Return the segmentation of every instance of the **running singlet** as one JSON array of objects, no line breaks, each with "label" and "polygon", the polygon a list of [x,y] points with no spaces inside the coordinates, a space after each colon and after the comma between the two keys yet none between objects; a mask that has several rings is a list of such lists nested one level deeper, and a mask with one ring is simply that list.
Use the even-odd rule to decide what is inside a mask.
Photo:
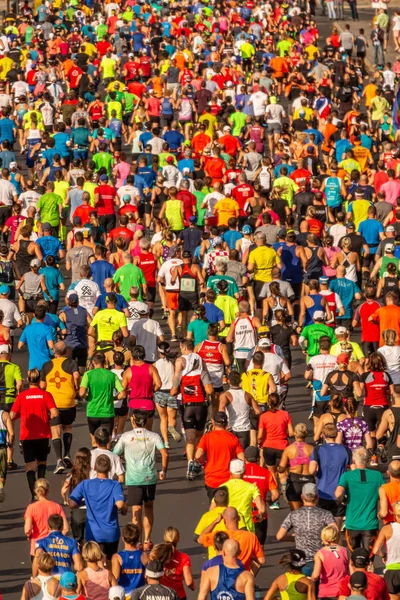
[{"label": "running singlet", "polygon": [[121,566],[120,575],[118,579],[118,584],[124,588],[127,596],[131,594],[136,589],[143,586],[145,584],[144,573],[144,567],[141,561],[143,550],[123,550],[118,553],[122,561]]},{"label": "running singlet", "polygon": [[223,386],[224,364],[221,349],[221,343],[217,341],[204,340],[200,345],[198,352],[198,354],[206,365],[210,376],[211,382],[214,388],[219,388]]},{"label": "running singlet", "polygon": [[219,574],[217,586],[211,592],[210,596],[211,600],[245,600],[245,594],[237,592],[235,586],[238,576],[243,572],[244,568],[240,567],[236,569],[226,567],[223,565],[219,565]]},{"label": "running singlet", "polygon": [[201,377],[203,369],[202,359],[197,353],[190,353],[189,355],[185,355],[186,365],[182,372],[181,383],[182,404],[195,403],[201,403],[205,401],[205,396],[201,380]]}]

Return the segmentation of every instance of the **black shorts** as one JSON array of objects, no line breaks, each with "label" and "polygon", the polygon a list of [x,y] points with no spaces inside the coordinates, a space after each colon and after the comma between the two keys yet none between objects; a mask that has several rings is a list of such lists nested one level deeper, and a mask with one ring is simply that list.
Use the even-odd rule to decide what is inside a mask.
[{"label": "black shorts", "polygon": [[333,517],[344,517],[346,510],[346,506],[338,501],[334,500],[323,499],[319,498],[318,503],[319,507],[332,513]]},{"label": "black shorts", "polygon": [[38,300],[39,299],[44,299],[42,298],[35,299],[31,298],[25,300],[25,312],[32,313],[34,313]]},{"label": "black shorts", "polygon": [[144,213],[148,215],[151,215],[153,206],[150,204],[151,203],[146,201],[144,205]]},{"label": "black shorts", "polygon": [[120,407],[116,407],[114,408],[116,417],[124,417],[128,415],[128,413],[129,409],[126,401],[125,399]]},{"label": "black shorts", "polygon": [[316,401],[314,407],[313,416],[317,417],[318,418],[329,411],[329,401]]},{"label": "black shorts", "polygon": [[192,299],[188,299],[179,295],[178,300],[178,309],[179,311],[188,312],[195,309],[198,303],[198,300],[194,298]]},{"label": "black shorts", "polygon": [[4,205],[0,207],[0,226],[3,227],[8,218],[12,217],[12,206],[11,206]]},{"label": "black shorts", "polygon": [[297,502],[301,502],[302,487],[307,483],[315,483],[315,479],[313,475],[302,475],[294,473],[290,473],[287,482],[286,493],[286,497],[288,501]]},{"label": "black shorts", "polygon": [[400,593],[400,570],[387,570],[384,574],[384,579],[386,583],[388,588],[389,594],[396,595]]},{"label": "black shorts", "polygon": [[117,553],[118,552],[119,540],[118,541],[112,542],[100,542],[99,545],[101,549],[107,560],[111,560],[113,555]]},{"label": "black shorts", "polygon": [[25,440],[22,441],[22,451],[25,464],[36,461],[41,462],[47,462],[47,458],[49,453],[50,445],[50,440],[47,438],[41,438],[43,439]]},{"label": "black shorts", "polygon": [[266,518],[261,521],[255,523],[255,533],[258,540],[261,546],[264,546],[265,543],[267,538],[268,522],[268,518]]},{"label": "black shorts", "polygon": [[143,503],[152,502],[155,500],[156,490],[156,484],[149,485],[127,486],[127,500],[128,506],[142,506]]},{"label": "black shorts", "polygon": [[261,310],[262,306],[263,300],[260,296],[260,294],[265,282],[256,280],[254,281],[253,282],[253,290],[256,302],[256,307]]},{"label": "black shorts", "polygon": [[347,545],[350,551],[353,551],[354,549],[363,548],[370,552],[377,538],[378,530],[354,530],[346,529],[346,539]]},{"label": "black shorts", "polygon": [[152,287],[148,286],[147,291],[147,301],[154,303],[156,298],[156,287]]},{"label": "black shorts", "polygon": [[86,348],[82,348],[78,347],[72,349],[72,358],[77,361],[78,367],[86,367],[88,355],[88,349]]},{"label": "black shorts", "polygon": [[94,435],[95,431],[100,427],[105,427],[111,435],[113,430],[114,422],[114,417],[104,418],[97,418],[87,417],[87,421],[90,434]]},{"label": "black shorts", "polygon": [[149,419],[153,418],[155,414],[155,410],[146,410],[140,409],[128,408],[129,417],[131,418],[134,414],[136,410],[140,410],[140,412],[145,414],[147,417],[147,419]]},{"label": "black shorts", "polygon": [[207,419],[208,412],[208,408],[204,402],[201,402],[183,406],[182,423],[185,430],[194,429],[200,432],[204,431]]},{"label": "black shorts", "polygon": [[372,432],[376,431],[381,420],[383,414],[388,407],[381,407],[365,406],[364,404],[363,411],[363,415],[364,419],[368,426],[368,431]]},{"label": "black shorts", "polygon": [[238,439],[243,449],[246,449],[250,444],[250,430],[244,431],[236,431],[232,430],[232,432]]},{"label": "black shorts", "polygon": [[60,426],[61,425],[66,425],[64,426],[72,425],[76,418],[76,406],[73,407],[64,409],[59,409]]},{"label": "black shorts", "polygon": [[278,462],[281,458],[282,456],[283,450],[282,450],[266,447],[262,449],[265,463],[268,466],[273,467],[271,466],[276,466]]},{"label": "black shorts", "polygon": [[13,402],[9,403],[1,402],[0,405],[0,410],[2,410],[8,413],[10,413],[12,409],[13,405]]},{"label": "black shorts", "polygon": [[205,485],[206,490],[208,498],[210,502],[212,501],[215,493],[219,488],[216,488]]},{"label": "black shorts", "polygon": [[361,347],[362,345],[362,350],[365,356],[367,357],[372,353],[377,351],[378,349],[379,343],[377,342],[362,342]]}]

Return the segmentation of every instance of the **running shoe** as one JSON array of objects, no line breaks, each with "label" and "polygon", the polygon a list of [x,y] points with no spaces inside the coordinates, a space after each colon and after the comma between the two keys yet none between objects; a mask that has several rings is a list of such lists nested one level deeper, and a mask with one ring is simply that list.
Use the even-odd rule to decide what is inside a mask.
[{"label": "running shoe", "polygon": [[195,472],[195,462],[194,460],[190,460],[188,464],[187,472],[186,477],[188,480],[192,481],[194,480],[196,475]]},{"label": "running shoe", "polygon": [[378,460],[376,455],[372,455],[370,462],[370,466],[378,466]]},{"label": "running shoe", "polygon": [[173,438],[174,441],[179,442],[182,440],[182,435],[172,426],[168,426],[168,431],[169,435]]},{"label": "running shoe", "polygon": [[165,449],[169,450],[170,449],[170,445],[169,442],[164,442],[164,445]]},{"label": "running shoe", "polygon": [[172,335],[171,340],[171,342],[176,342],[178,341],[178,337],[176,335]]},{"label": "running shoe", "polygon": [[270,509],[273,510],[280,510],[280,506],[279,501],[277,501],[273,502],[270,506]]},{"label": "running shoe", "polygon": [[71,469],[73,465],[72,461],[71,460],[70,456],[66,455],[68,456],[64,456],[63,461],[67,469]]},{"label": "running shoe", "polygon": [[54,471],[54,474],[60,474],[64,472],[66,467],[62,459],[58,459],[57,462],[56,467]]},{"label": "running shoe", "polygon": [[8,471],[12,471],[18,469],[18,465],[13,461],[9,462],[7,462],[7,469]]},{"label": "running shoe", "polygon": [[4,502],[5,498],[5,493],[3,485],[0,485],[0,503]]},{"label": "running shoe", "polygon": [[177,337],[178,339],[182,339],[183,335],[182,337],[182,327],[181,325],[177,325],[176,332]]}]

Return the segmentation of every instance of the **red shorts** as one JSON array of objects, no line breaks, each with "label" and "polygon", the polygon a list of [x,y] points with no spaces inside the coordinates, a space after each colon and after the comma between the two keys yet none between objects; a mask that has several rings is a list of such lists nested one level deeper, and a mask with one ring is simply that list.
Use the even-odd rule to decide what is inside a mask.
[{"label": "red shorts", "polygon": [[166,296],[167,304],[169,309],[175,311],[179,308],[178,307],[179,292],[172,291],[166,291]]}]

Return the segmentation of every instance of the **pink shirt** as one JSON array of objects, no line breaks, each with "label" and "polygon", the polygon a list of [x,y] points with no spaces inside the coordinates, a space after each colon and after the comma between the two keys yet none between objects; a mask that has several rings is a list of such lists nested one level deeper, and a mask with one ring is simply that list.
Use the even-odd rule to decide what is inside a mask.
[{"label": "pink shirt", "polygon": [[396,201],[398,196],[400,196],[400,181],[396,180],[389,180],[381,186],[380,191],[383,191],[385,194],[385,200],[389,203],[396,207]]},{"label": "pink shirt", "polygon": [[50,532],[48,525],[48,519],[50,515],[57,514],[61,515],[63,519],[66,519],[65,514],[60,504],[46,499],[47,500],[42,500],[29,504],[25,512],[24,519],[31,518],[32,520],[32,533],[30,539],[30,554],[35,555],[35,547],[37,540],[46,537]]},{"label": "pink shirt", "polygon": [[120,162],[115,166],[114,170],[114,174],[115,174],[117,178],[116,185],[117,189],[124,186],[125,185],[125,181],[128,176],[130,173],[130,165],[126,162]]}]

